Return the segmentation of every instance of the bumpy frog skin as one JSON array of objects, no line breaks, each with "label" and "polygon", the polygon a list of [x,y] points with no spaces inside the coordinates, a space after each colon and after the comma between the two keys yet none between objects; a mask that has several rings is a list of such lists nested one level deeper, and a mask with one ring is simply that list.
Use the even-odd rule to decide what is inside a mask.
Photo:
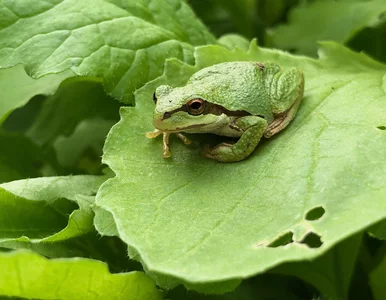
[{"label": "bumpy frog skin", "polygon": [[235,144],[222,143],[212,148],[205,148],[203,152],[204,156],[223,162],[233,162],[242,160],[249,156],[263,136],[268,138],[285,128],[295,116],[303,96],[304,84],[303,72],[296,68],[290,68],[282,71],[278,64],[270,62],[263,63],[255,62],[226,62],[202,69],[191,77],[185,86],[173,88],[166,85],[159,86],[156,90],[153,99],[156,105],[153,120],[156,130],[145,135],[152,139],[163,133],[164,149],[164,158],[172,156],[169,150],[169,134],[174,133],[187,144],[191,142],[180,132],[193,133],[210,133],[230,137],[240,137]]}]

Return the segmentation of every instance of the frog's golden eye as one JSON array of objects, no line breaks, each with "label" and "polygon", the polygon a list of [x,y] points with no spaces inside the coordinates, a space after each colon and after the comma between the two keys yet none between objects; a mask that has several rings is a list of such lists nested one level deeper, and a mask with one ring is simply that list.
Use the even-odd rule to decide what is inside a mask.
[{"label": "frog's golden eye", "polygon": [[205,101],[201,99],[197,98],[189,101],[186,105],[188,113],[192,115],[199,115],[203,113],[205,108]]},{"label": "frog's golden eye", "polygon": [[153,101],[156,105],[157,102],[157,99],[155,91],[153,94]]}]

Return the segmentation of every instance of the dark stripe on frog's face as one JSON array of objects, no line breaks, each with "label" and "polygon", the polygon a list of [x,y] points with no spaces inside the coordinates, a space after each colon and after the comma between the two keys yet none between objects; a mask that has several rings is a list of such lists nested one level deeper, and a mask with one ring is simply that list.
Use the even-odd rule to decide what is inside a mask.
[{"label": "dark stripe on frog's face", "polygon": [[[205,105],[204,111],[200,115],[212,114],[215,115],[220,115],[224,114],[228,116],[246,116],[251,115],[249,112],[245,111],[239,111],[241,110],[235,111],[231,111],[219,105],[204,101]],[[186,105],[185,104],[180,107],[180,108],[167,112],[164,113],[162,119],[163,120],[170,118],[174,113],[181,111],[188,113],[188,110]]]}]

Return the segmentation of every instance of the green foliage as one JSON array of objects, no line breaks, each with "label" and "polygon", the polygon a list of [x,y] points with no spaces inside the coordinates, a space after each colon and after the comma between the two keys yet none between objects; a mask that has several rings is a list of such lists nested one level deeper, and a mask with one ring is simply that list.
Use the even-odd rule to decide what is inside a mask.
[{"label": "green foliage", "polygon": [[0,88],[2,92],[2,97],[0,105],[0,124],[4,121],[9,114],[15,109],[24,105],[34,96],[40,94],[45,94],[50,95],[54,93],[60,83],[67,78],[73,76],[72,72],[68,70],[59,75],[49,75],[37,80],[30,78],[25,72],[22,66],[18,65],[13,68],[0,70]]},{"label": "green foliage", "polygon": [[386,44],[383,38],[386,32],[386,2],[382,0],[339,0],[341,1],[329,0],[325,1],[319,0],[305,2],[292,10],[289,16],[289,23],[279,26],[272,31],[272,41],[274,46],[294,51],[293,52],[316,56],[317,45],[316,41],[332,40],[351,45],[357,50],[364,50],[378,58],[383,60],[386,58],[383,53],[386,48]]},{"label": "green foliage", "polygon": [[34,0],[29,2],[4,0],[0,4],[0,9],[4,12],[0,26],[0,67],[5,68],[21,63],[30,75],[39,77],[51,73],[57,73],[70,68],[78,75],[98,77],[103,81],[106,89],[110,94],[124,101],[131,100],[133,91],[148,81],[161,75],[163,62],[166,58],[177,57],[187,62],[192,62],[193,46],[215,41],[201,23],[197,21],[184,1],[177,0],[169,1],[164,0],[154,1],[150,6],[147,0],[125,2],[117,0],[103,1],[54,0],[46,1]]},{"label": "green foliage", "polygon": [[0,261],[2,268],[0,275],[0,294],[28,298],[55,299],[138,299],[150,300],[162,299],[160,292],[157,290],[153,282],[144,274],[140,272],[135,272],[123,273],[118,275],[109,273],[106,265],[98,261],[94,261],[80,258],[71,259],[49,260],[41,256],[30,252],[21,251],[12,253],[0,253]]},{"label": "green foliage", "polygon": [[[386,295],[386,78],[385,52],[386,6],[383,0],[205,0],[99,0],[95,1],[73,0],[22,1],[0,0],[0,297],[18,297],[26,299],[276,299],[384,299]],[[231,164],[219,163],[199,156],[203,145],[228,139],[211,135],[190,135],[193,144],[186,146],[172,136],[170,160],[162,158],[162,139],[148,140],[144,133],[152,130],[153,92],[161,83],[180,87],[196,71],[221,61],[273,61],[284,67],[297,66],[305,73],[305,95],[297,116],[288,128],[273,138],[263,140],[248,160]],[[291,54],[282,50],[289,50],[306,56]]]},{"label": "green foliage", "polygon": [[[386,217],[383,205],[386,189],[385,136],[377,127],[383,123],[385,114],[382,80],[386,67],[335,44],[328,43],[321,49],[322,59],[297,58],[283,53],[258,48],[252,44],[249,52],[227,50],[218,46],[204,46],[196,49],[196,68],[174,61],[166,65],[165,76],[138,92],[136,108],[124,108],[121,113],[122,119],[111,131],[105,145],[103,161],[118,175],[99,190],[96,203],[114,216],[119,236],[131,247],[136,259],[141,260],[161,286],[170,285],[170,279],[164,283],[159,275],[175,274],[176,282],[200,282],[236,279],[261,272],[282,262],[316,257],[347,237],[368,225],[368,220],[380,220]],[[149,99],[155,86],[165,82],[176,84],[183,82],[197,69],[222,61],[259,59],[265,61],[275,60],[283,66],[300,66],[304,71],[307,79],[304,102],[293,124],[276,138],[263,144],[250,159],[236,164],[222,164],[200,158],[198,149],[199,137],[191,136],[196,143],[192,148],[172,140],[174,156],[166,162],[161,155],[161,143],[143,138],[144,133],[153,127],[146,121],[151,118],[153,106]],[[280,235],[293,231],[293,243],[286,248],[266,247]],[[305,214],[316,206],[323,206],[327,214],[317,222],[305,221]],[[321,236],[323,247],[313,249],[305,246],[303,241],[310,231]],[[367,100],[354,106],[350,105],[356,98]],[[175,82],[168,80],[176,73],[180,74]],[[367,202],[369,196],[380,201]],[[362,82],[360,89],[356,88],[355,82]],[[340,140],[345,140],[345,144],[338,145]],[[132,149],[125,153],[119,149]],[[235,256],[244,258],[233,261]],[[133,128],[130,133],[125,128]]]},{"label": "green foliage", "polygon": [[[92,222],[93,220],[93,212],[90,206],[94,201],[94,196],[101,183],[106,180],[106,176],[77,175],[77,176],[52,177],[29,179],[0,184],[1,219],[0,241],[20,240],[24,241],[41,242],[49,242],[60,241],[82,235],[93,230]],[[20,220],[18,223],[13,220]]]},{"label": "green foliage", "polygon": [[16,133],[7,132],[1,129],[0,134],[0,142],[1,146],[0,151],[0,183],[25,178],[42,176],[41,166],[50,160],[44,156],[41,148],[24,136]]},{"label": "green foliage", "polygon": [[384,257],[383,259],[377,267],[370,275],[370,280],[372,291],[373,291],[374,299],[378,300],[379,299],[383,299],[386,292],[385,287],[386,289],[386,260]]},{"label": "green foliage", "polygon": [[38,144],[45,144],[52,141],[59,136],[63,135],[67,136],[73,133],[76,127],[83,121],[98,118],[115,121],[119,120],[118,109],[119,111],[119,103],[105,94],[102,87],[99,83],[70,79],[63,82],[56,93],[45,101],[36,117],[36,120],[28,130],[27,135]]}]

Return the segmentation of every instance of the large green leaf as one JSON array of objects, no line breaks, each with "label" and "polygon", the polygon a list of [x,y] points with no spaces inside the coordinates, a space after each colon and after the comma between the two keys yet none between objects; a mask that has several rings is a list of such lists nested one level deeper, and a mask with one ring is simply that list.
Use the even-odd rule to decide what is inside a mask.
[{"label": "large green leaf", "polygon": [[96,176],[78,175],[80,176],[46,177],[14,181],[0,185],[0,242],[18,241],[33,242],[51,242],[64,240],[88,233],[93,230],[92,219],[93,221],[93,213],[90,206],[94,201],[94,196],[102,182],[106,180],[107,176]]},{"label": "large green leaf", "polygon": [[[353,39],[360,31],[368,27],[375,27],[385,23],[386,2],[382,0],[342,0],[338,1],[332,0],[318,0],[314,1],[304,1],[291,11],[288,25],[280,25],[271,32],[273,44],[277,47],[315,56],[317,48],[317,41],[332,40],[343,43],[346,43]],[[361,38],[361,43],[356,43],[356,49],[360,50],[365,49],[374,52],[365,45],[371,43],[368,38],[369,32],[367,32],[367,38]],[[376,35],[372,40],[376,41]],[[378,44],[383,41],[378,40]]]},{"label": "large green leaf", "polygon": [[7,116],[15,109],[24,105],[34,96],[39,94],[50,95],[54,93],[62,81],[67,78],[75,75],[74,73],[68,70],[62,73],[49,75],[37,80],[30,77],[26,74],[22,66],[19,65],[12,68],[3,70],[0,69],[0,88],[1,92],[0,109],[0,124],[4,121]]},{"label": "large green leaf", "polygon": [[22,297],[30,299],[119,299],[125,300],[130,299],[141,300],[162,299],[162,295],[156,288],[154,283],[143,272],[134,272],[115,274],[109,273],[107,266],[103,262],[79,258],[69,259],[56,259],[50,260],[31,252],[23,251],[6,253],[0,253],[0,263],[1,267],[0,278],[0,295]]},{"label": "large green leaf", "polygon": [[83,121],[96,118],[117,121],[119,117],[118,112],[120,107],[119,102],[106,95],[100,83],[89,81],[85,78],[72,78],[63,82],[56,93],[45,101],[35,121],[26,134],[39,144],[52,143],[61,135],[68,136],[73,133],[76,127]]},{"label": "large green leaf", "polygon": [[5,68],[21,63],[25,66],[28,73],[36,78],[51,73],[56,73],[71,68],[76,74],[101,78],[107,91],[119,99],[127,100],[132,98],[132,92],[148,81],[161,75],[165,58],[177,57],[187,62],[193,62],[192,46],[215,42],[214,38],[194,15],[184,0],[159,0],[155,1],[141,0],[97,0],[93,1],[81,0],[16,1],[4,0],[0,2],[0,10],[3,16],[0,25],[0,67]]},{"label": "large green leaf", "polygon": [[[99,249],[95,246],[101,246],[95,241],[99,241],[94,232],[87,235],[83,235],[75,238],[54,243],[41,243],[21,241],[16,239],[5,241],[1,241],[0,244],[1,249],[5,251],[18,250],[18,249],[29,250],[44,256],[48,258],[62,258],[81,257],[92,258],[101,260],[102,256],[98,252]],[[94,249],[90,251],[92,247]]]},{"label": "large green leaf", "polygon": [[[85,120],[78,125],[72,135],[68,137],[60,136],[56,139],[53,145],[56,151],[58,161],[62,166],[74,168],[84,153],[88,151],[99,158],[102,154],[102,150],[105,139],[109,131],[115,122],[113,121],[96,118],[95,119]],[[100,168],[100,159],[98,159],[96,168]]]},{"label": "large green leaf", "polygon": [[[147,270],[161,285],[170,287],[178,281],[192,287],[197,284],[243,278],[262,272],[280,263],[317,257],[345,238],[386,217],[386,130],[385,66],[334,43],[326,43],[320,50],[320,60],[294,56],[275,50],[259,49],[253,43],[249,51],[237,50],[231,51],[219,46],[197,47],[195,67],[173,60],[169,61],[165,75],[139,92],[136,107],[121,109],[121,121],[111,129],[106,142],[103,161],[116,173],[116,177],[103,184],[96,197],[96,203],[111,214],[106,219],[106,225],[99,217],[99,228],[109,228],[109,234],[114,233],[110,222],[113,215],[119,236],[129,245],[131,257],[142,261]],[[263,141],[248,160],[227,165],[200,157],[197,144],[206,138],[201,135],[192,135],[193,145],[189,147],[172,138],[171,148],[173,155],[171,159],[162,159],[161,140],[149,140],[144,137],[145,132],[153,129],[151,124],[153,105],[151,95],[157,85],[166,82],[173,85],[181,84],[197,69],[219,62],[234,60],[275,61],[284,67],[296,66],[304,70],[306,82],[304,99],[297,116],[288,128],[270,140]],[[162,275],[168,275],[177,279],[167,281]],[[280,246],[283,242],[282,236],[287,238],[288,245]],[[216,289],[226,289],[226,284]]]},{"label": "large green leaf", "polygon": [[48,258],[71,258],[80,257],[94,259],[107,263],[111,272],[115,273],[131,271],[142,271],[143,269],[139,262],[134,261],[127,258],[127,245],[118,238],[116,237],[102,237],[94,231],[87,234],[69,239],[56,242],[40,243],[15,240],[2,241],[0,244],[0,252],[8,252],[21,249],[25,250],[29,250]]}]

